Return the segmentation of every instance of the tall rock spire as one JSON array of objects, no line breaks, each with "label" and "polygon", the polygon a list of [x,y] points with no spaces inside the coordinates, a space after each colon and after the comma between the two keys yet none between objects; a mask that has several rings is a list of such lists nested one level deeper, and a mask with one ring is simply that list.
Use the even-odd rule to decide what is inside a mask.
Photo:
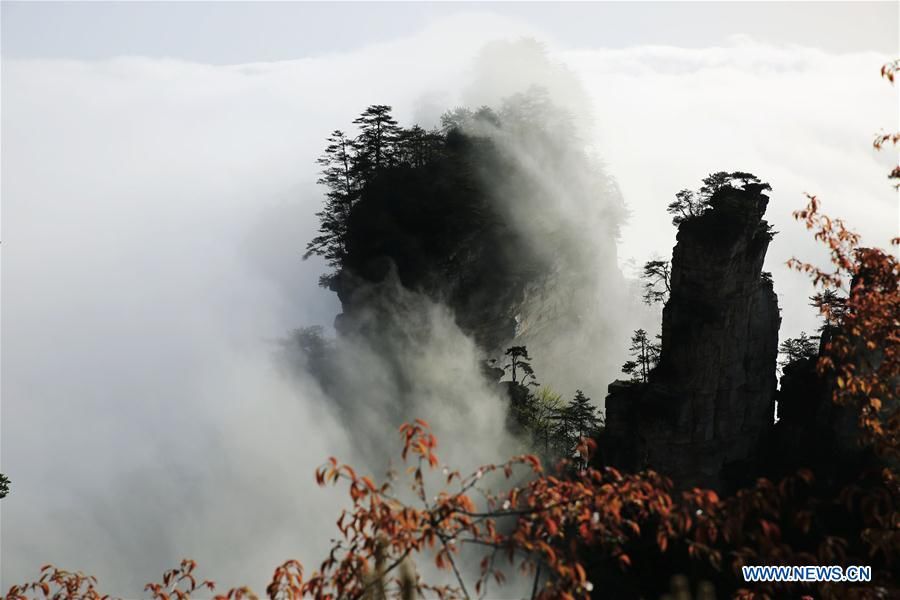
[{"label": "tall rock spire", "polygon": [[671,294],[663,310],[662,347],[659,364],[646,384],[612,383],[607,401],[607,449],[614,462],[630,468],[652,468],[672,476],[682,485],[723,486],[725,469],[754,457],[763,436],[774,420],[779,311],[770,277],[761,270],[772,233],[763,217],[769,198],[763,192],[769,187],[759,183],[745,183],[744,187],[722,186],[710,197],[705,211],[680,223],[671,266]]}]

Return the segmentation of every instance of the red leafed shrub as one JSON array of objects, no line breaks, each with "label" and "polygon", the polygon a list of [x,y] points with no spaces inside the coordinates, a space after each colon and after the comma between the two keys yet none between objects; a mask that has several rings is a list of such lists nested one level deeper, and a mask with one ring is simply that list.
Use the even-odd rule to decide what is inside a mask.
[{"label": "red leafed shrub", "polygon": [[[517,456],[500,465],[487,464],[466,475],[444,468],[445,488],[432,497],[426,488],[426,470],[436,470],[440,463],[435,451],[438,443],[425,421],[402,425],[403,459],[413,458],[409,470],[415,505],[401,501],[389,482],[379,485],[332,459],[315,474],[320,484],[346,479],[353,505],[337,521],[342,538],[316,572],[298,588],[314,598],[342,597],[361,598],[372,585],[383,585],[388,591],[401,589],[402,580],[394,574],[407,558],[430,552],[437,568],[453,572],[455,584],[433,585],[416,578],[414,585],[419,592],[440,597],[466,597],[484,592],[490,582],[502,584],[506,576],[500,565],[511,562],[534,579],[538,598],[587,598],[593,586],[579,557],[579,544],[589,544],[594,552],[604,552],[627,568],[631,558],[622,551],[623,542],[641,534],[642,526],[652,520],[660,547],[665,548],[670,538],[680,534],[683,526],[669,492],[671,482],[652,472],[629,476],[612,469],[583,468],[564,460],[552,474],[546,474],[538,458],[531,455]],[[478,576],[470,591],[458,565],[459,553],[468,548],[484,553]],[[480,484],[492,474],[509,479],[525,470],[533,479],[494,495]],[[594,443],[586,440],[578,452],[585,457]]]},{"label": "red leafed shrub", "polygon": [[71,572],[58,569],[51,565],[45,565],[40,569],[41,577],[36,581],[20,585],[15,585],[10,588],[5,596],[5,600],[26,600],[30,598],[49,598],[55,600],[105,600],[109,597],[100,593],[96,588],[97,579],[79,572]]},{"label": "red leafed shrub", "polygon": [[[319,485],[346,481],[351,504],[336,521],[341,536],[318,569],[305,578],[302,564],[290,560],[277,568],[266,593],[271,599],[416,597],[416,593],[443,598],[470,597],[470,591],[457,562],[464,549],[485,553],[472,591],[483,595],[490,583],[502,584],[507,576],[501,566],[504,561],[533,576],[538,598],[588,598],[593,587],[579,558],[579,544],[589,544],[593,552],[604,552],[626,569],[632,560],[621,550],[624,542],[641,534],[648,521],[654,523],[654,535],[661,549],[691,526],[691,519],[678,512],[669,492],[671,482],[652,472],[629,476],[611,468],[593,469],[562,460],[554,474],[546,474],[538,457],[522,454],[500,465],[487,464],[466,475],[444,468],[441,474],[445,487],[432,497],[426,487],[427,472],[438,470],[437,441],[426,421],[417,420],[400,428],[413,502],[403,502],[391,483],[378,483],[332,458],[315,473]],[[66,593],[47,591],[45,597],[99,599],[92,579],[47,568],[40,582],[11,588],[6,600],[24,598],[46,590],[45,579]],[[166,572],[161,583],[149,583],[145,589],[157,600],[184,599],[203,587],[213,590],[213,582],[196,580],[193,561],[184,560],[179,568]],[[410,569],[412,557],[428,556],[438,568],[453,574],[455,584],[432,584],[424,581]],[[524,472],[532,477],[528,482],[494,495],[481,485],[491,476],[509,479]],[[255,598],[248,589],[237,589],[215,598]],[[718,501],[713,492],[694,492],[699,502],[709,506]],[[594,442],[587,440],[578,448],[582,458],[589,454]]]}]

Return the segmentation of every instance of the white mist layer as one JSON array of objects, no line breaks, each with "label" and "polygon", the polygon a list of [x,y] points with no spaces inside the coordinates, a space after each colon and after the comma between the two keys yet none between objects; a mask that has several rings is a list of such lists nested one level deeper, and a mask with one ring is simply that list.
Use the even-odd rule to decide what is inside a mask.
[{"label": "white mist layer", "polygon": [[[2,507],[2,586],[32,577],[44,562],[96,574],[107,592],[130,597],[186,555],[223,586],[249,584],[260,592],[273,565],[293,556],[315,565],[334,530],[342,492],[315,488],[311,472],[328,454],[359,463],[352,437],[327,409],[315,384],[297,385],[273,367],[274,341],[296,326],[329,323],[338,309],[337,300],[315,285],[322,263],[299,261],[302,248],[313,233],[320,200],[314,162],[329,131],[348,122],[369,103],[390,102],[402,123],[431,118],[458,102],[484,102],[517,90],[485,86],[470,69],[479,47],[499,33],[513,37],[534,32],[488,17],[459,17],[404,40],[349,54],[287,62],[222,67],[135,58],[96,62],[4,60],[2,93],[3,297],[2,468],[14,484]],[[805,281],[776,267],[791,254],[821,257],[788,214],[803,202],[801,191],[822,193],[828,211],[859,227],[874,244],[896,231],[896,200],[883,176],[891,162],[869,151],[870,132],[895,125],[896,96],[876,76],[883,57],[870,54],[835,56],[812,50],[741,45],[705,50],[642,48],[618,51],[549,52],[567,64],[586,86],[591,136],[634,213],[622,237],[623,257],[668,256],[674,236],[663,208],[678,188],[694,186],[713,169],[748,169],[773,184],[769,216],[780,232],[769,254],[787,325],[814,326]],[[415,368],[435,371],[421,382],[421,415],[437,424],[444,456],[473,463],[498,460],[508,441],[487,438],[497,431],[498,410],[481,408],[490,396],[467,377],[475,357],[467,342],[437,307],[435,341]],[[370,426],[383,429],[387,446],[395,434],[372,407],[388,401],[388,386],[374,387]],[[360,381],[379,381],[378,361],[361,355]],[[459,403],[443,403],[443,394],[462,380]],[[531,83],[527,74],[510,70],[511,87]],[[440,372],[432,361],[446,361],[453,369]]]},{"label": "white mist layer", "polygon": [[766,217],[778,233],[771,243],[764,268],[772,272],[783,318],[780,339],[816,330],[820,320],[806,299],[813,293],[808,276],[790,270],[784,265],[791,256],[828,265],[827,251],[790,214],[806,205],[806,192],[820,197],[824,213],[841,218],[863,235],[863,243],[885,247],[900,228],[900,203],[886,176],[896,161],[896,153],[872,149],[874,133],[899,129],[898,91],[879,76],[881,66],[894,57],[870,52],[837,55],[809,47],[761,45],[744,36],[735,36],[731,46],[697,49],[650,46],[622,50],[562,52],[559,56],[583,79],[597,115],[596,148],[618,182],[633,215],[623,231],[619,252],[623,266],[640,265],[654,254],[670,259],[676,231],[664,207],[680,188],[697,189],[703,176],[718,170],[751,172],[773,185]]}]

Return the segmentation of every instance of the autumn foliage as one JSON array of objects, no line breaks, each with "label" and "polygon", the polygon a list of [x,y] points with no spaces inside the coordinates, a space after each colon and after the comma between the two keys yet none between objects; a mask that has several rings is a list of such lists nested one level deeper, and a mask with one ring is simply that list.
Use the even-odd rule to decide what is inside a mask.
[{"label": "autumn foliage", "polygon": [[[830,250],[832,268],[827,270],[794,258],[789,261],[789,266],[810,274],[814,284],[828,290],[843,292],[845,297],[839,302],[821,302],[820,308],[826,321],[838,323],[817,365],[820,375],[834,378],[833,400],[839,404],[852,404],[859,409],[860,424],[868,443],[894,466],[900,458],[900,409],[898,395],[900,388],[900,262],[894,254],[879,248],[860,247],[860,235],[850,230],[841,219],[833,219],[821,213],[819,199],[810,195],[808,205],[793,214]],[[878,134],[873,145],[877,150],[889,143],[895,145],[900,143],[900,133]],[[882,75],[892,83],[900,67],[900,59],[882,67]],[[900,236],[890,240],[893,247],[900,245]],[[889,177],[898,178],[898,167],[894,167]]]}]

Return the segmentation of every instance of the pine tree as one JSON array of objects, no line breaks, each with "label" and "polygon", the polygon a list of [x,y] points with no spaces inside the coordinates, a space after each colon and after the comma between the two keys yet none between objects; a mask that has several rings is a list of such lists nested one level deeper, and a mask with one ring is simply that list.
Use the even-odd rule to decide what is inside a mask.
[{"label": "pine tree", "polygon": [[602,427],[602,418],[591,401],[581,390],[577,390],[574,398],[566,406],[555,409],[552,419],[554,423],[552,434],[553,443],[546,445],[551,447],[563,457],[583,459],[585,457],[576,457],[576,449],[583,438],[592,438],[596,436]]},{"label": "pine tree", "polygon": [[530,417],[530,427],[536,445],[541,445],[545,454],[549,456],[551,449],[556,447],[558,442],[559,420],[560,415],[565,409],[561,396],[545,386],[532,396],[532,413]]},{"label": "pine tree", "polygon": [[355,141],[358,154],[358,164],[362,180],[367,183],[371,180],[373,173],[386,166],[395,164],[396,160],[397,141],[400,133],[400,128],[391,113],[392,108],[387,105],[370,105],[353,123],[359,126],[360,133]]},{"label": "pine tree", "polygon": [[441,116],[441,131],[445,134],[451,131],[465,129],[471,122],[474,116],[471,110],[465,107],[458,107],[444,112]]},{"label": "pine tree", "polygon": [[422,168],[428,161],[428,134],[423,128],[415,124],[412,128],[399,130],[397,137],[397,148],[396,157],[399,164],[407,165],[413,168]]},{"label": "pine tree", "polygon": [[323,256],[331,267],[339,267],[346,255],[347,228],[351,209],[359,197],[359,186],[354,174],[354,166],[357,161],[353,142],[341,130],[335,130],[327,140],[328,144],[323,154],[316,162],[322,167],[321,176],[316,182],[327,187],[325,205],[321,211],[316,214],[320,221],[319,235],[307,244],[305,258],[315,255]]},{"label": "pine tree", "polygon": [[734,187],[735,182],[739,181],[742,189],[748,186],[754,186],[760,190],[771,190],[771,186],[767,183],[763,183],[753,174],[739,171],[731,172],[720,171],[712,173],[702,180],[702,185],[698,191],[694,192],[684,188],[676,194],[676,199],[667,206],[667,212],[673,215],[673,225],[678,226],[685,221],[701,215],[709,208],[711,199],[720,190],[727,187]]},{"label": "pine tree", "polygon": [[[699,191],[699,197],[706,203],[718,190],[731,184],[731,176],[728,172],[720,171],[711,174],[703,179],[703,184]],[[740,175],[748,175],[741,172]]]},{"label": "pine tree", "polygon": [[652,260],[645,263],[641,277],[644,281],[643,287],[644,289],[643,300],[646,304],[651,305],[655,303],[664,303],[671,291],[670,282],[670,261]]},{"label": "pine tree", "polygon": [[[400,161],[399,142],[402,131],[391,115],[391,107],[386,105],[371,105],[353,122],[360,127],[357,138],[350,138],[342,130],[335,130],[327,140],[328,144],[323,154],[317,161],[322,169],[320,178],[316,181],[327,188],[324,207],[315,215],[320,219],[319,234],[307,244],[304,259],[314,255],[323,256],[330,266],[339,269],[347,259],[350,217],[354,205],[361,199],[365,187],[372,179],[376,171]],[[407,137],[428,139],[423,130],[414,128]],[[319,283],[326,287],[332,276],[326,274]]]},{"label": "pine tree", "polygon": [[509,362],[504,367],[504,371],[510,371],[511,378],[512,382],[524,386],[539,386],[533,369],[530,364],[531,359],[528,354],[526,346],[514,346],[509,348],[505,351],[505,355],[509,357]]},{"label": "pine tree", "polygon": [[622,367],[622,371],[627,374],[631,375],[633,380],[645,383],[648,381],[649,373],[659,360],[660,346],[658,342],[655,343],[650,340],[646,331],[642,329],[637,329],[631,339],[630,353],[634,360],[627,361]]},{"label": "pine tree", "polygon": [[835,289],[826,289],[821,292],[817,293],[810,297],[811,302],[810,305],[818,309],[824,319],[824,323],[820,326],[819,331],[823,331],[828,327],[833,327],[838,325],[844,317],[846,310],[846,298],[839,295]]},{"label": "pine tree", "polygon": [[782,357],[778,364],[782,369],[789,364],[800,359],[811,358],[818,356],[819,346],[819,336],[809,336],[804,332],[802,332],[798,338],[789,338],[783,341],[779,347],[779,353]]},{"label": "pine tree", "polygon": [[567,415],[567,419],[570,425],[570,431],[576,441],[586,437],[591,437],[597,433],[601,426],[602,422],[601,418],[597,413],[597,407],[593,405],[590,398],[584,395],[583,390],[577,390],[575,396],[566,409]]},{"label": "pine tree", "polygon": [[683,189],[676,193],[676,199],[667,206],[667,212],[673,215],[672,224],[678,227],[683,221],[700,215],[705,207],[703,200],[693,192],[687,189]]}]

